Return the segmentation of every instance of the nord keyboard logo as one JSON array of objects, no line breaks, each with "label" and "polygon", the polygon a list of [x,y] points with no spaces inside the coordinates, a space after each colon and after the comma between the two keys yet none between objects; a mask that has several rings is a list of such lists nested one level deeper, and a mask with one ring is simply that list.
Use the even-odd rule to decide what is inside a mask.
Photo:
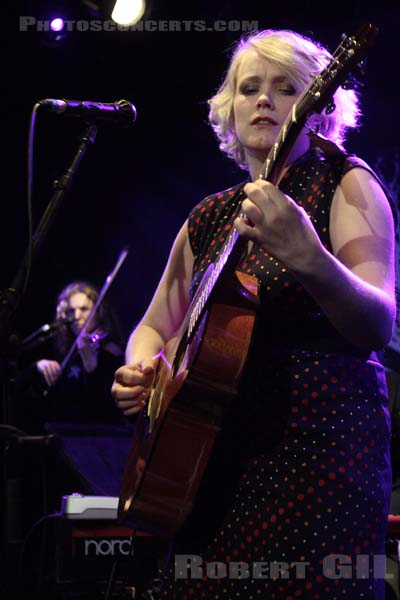
[{"label": "nord keyboard logo", "polygon": [[133,553],[133,548],[130,539],[96,539],[90,538],[84,540],[84,556],[115,556],[122,555],[127,556]]}]

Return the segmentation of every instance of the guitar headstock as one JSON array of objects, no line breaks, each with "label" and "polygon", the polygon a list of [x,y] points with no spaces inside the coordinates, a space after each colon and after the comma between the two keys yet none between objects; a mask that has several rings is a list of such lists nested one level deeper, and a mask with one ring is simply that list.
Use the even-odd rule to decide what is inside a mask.
[{"label": "guitar headstock", "polygon": [[343,33],[341,42],[333,54],[329,63],[320,73],[316,74],[310,84],[301,95],[286,119],[275,142],[269,152],[259,177],[276,184],[297,137],[311,115],[319,113],[325,108],[328,115],[335,110],[334,95],[339,86],[348,87],[352,79],[351,71],[365,60],[365,56],[368,49],[372,44],[378,32],[378,28],[371,24],[362,26],[354,35],[348,36]]},{"label": "guitar headstock", "polygon": [[341,42],[335,51],[331,60],[327,67],[315,76],[311,84],[303,95],[301,100],[298,104],[298,115],[305,113],[306,117],[313,113],[321,112],[326,105],[330,102],[333,95],[339,86],[343,84],[346,89],[350,89],[354,83],[354,79],[351,72],[354,68],[358,66],[362,68],[366,53],[368,49],[372,44],[378,32],[377,27],[372,24],[365,24],[356,33],[350,36],[343,34]]}]

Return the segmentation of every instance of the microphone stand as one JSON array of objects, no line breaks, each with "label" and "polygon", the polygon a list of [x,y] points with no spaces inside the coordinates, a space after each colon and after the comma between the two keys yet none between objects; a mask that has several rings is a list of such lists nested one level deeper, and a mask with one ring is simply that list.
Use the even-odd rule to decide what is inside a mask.
[{"label": "microphone stand", "polygon": [[[47,206],[39,224],[32,237],[32,242],[26,251],[9,288],[0,291],[0,358],[2,394],[2,422],[0,430],[8,433],[16,421],[16,390],[17,362],[20,349],[19,339],[14,329],[17,311],[26,288],[28,271],[36,259],[66,191],[70,188],[73,178],[89,144],[93,144],[97,134],[96,124],[88,122],[80,137],[78,148],[65,174],[53,182],[54,192]],[[12,572],[12,565],[18,565],[18,554],[23,540],[22,511],[22,486],[19,461],[12,455],[13,441],[17,436],[19,444],[25,439],[28,445],[30,437],[21,432],[16,436],[6,435],[1,457],[3,492],[1,496],[2,528],[1,535],[2,555],[8,559],[4,572],[12,587],[12,579],[18,575]],[[42,436],[44,446],[48,445],[48,436]]]},{"label": "microphone stand", "polygon": [[[81,135],[79,146],[70,165],[64,175],[53,182],[54,193],[49,203],[33,236],[31,248],[27,249],[9,289],[0,290],[0,356],[7,361],[15,362],[19,351],[19,342],[13,330],[17,309],[22,299],[24,282],[28,266],[35,261],[49,229],[61,204],[65,192],[69,189],[76,171],[83,157],[89,143],[94,144],[98,128],[93,124],[88,124],[85,130]],[[3,397],[2,411],[3,423],[8,424],[15,420],[14,408],[11,404],[8,394]]]}]

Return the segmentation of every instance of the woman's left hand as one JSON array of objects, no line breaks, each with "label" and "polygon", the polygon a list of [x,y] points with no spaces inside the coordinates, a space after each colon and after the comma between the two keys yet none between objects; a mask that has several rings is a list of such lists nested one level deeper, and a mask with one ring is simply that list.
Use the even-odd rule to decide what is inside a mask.
[{"label": "woman's left hand", "polygon": [[98,354],[99,344],[94,342],[92,334],[88,334],[84,336],[78,336],[77,345],[79,353],[83,362],[84,368],[87,373],[92,373],[97,368],[98,360]]},{"label": "woman's left hand", "polygon": [[294,270],[301,270],[307,267],[321,248],[321,242],[310,219],[303,208],[299,206],[288,196],[282,193],[279,189],[269,182],[260,179],[243,187],[247,197],[242,204],[242,212],[244,216],[238,217],[235,221],[235,226],[240,235],[255,242],[271,255],[285,264],[287,268]]}]

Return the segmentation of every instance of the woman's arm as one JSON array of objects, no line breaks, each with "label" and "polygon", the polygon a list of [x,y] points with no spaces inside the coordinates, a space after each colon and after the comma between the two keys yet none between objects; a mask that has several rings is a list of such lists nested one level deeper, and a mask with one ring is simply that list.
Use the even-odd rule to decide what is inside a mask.
[{"label": "woman's arm", "polygon": [[112,392],[118,405],[127,417],[141,411],[153,382],[158,361],[158,355],[167,342],[178,329],[190,303],[190,296],[189,292],[193,266],[193,257],[188,236],[187,223],[185,223],[178,234],[172,248],[167,265],[151,302],[144,316],[129,338],[125,354],[126,364],[116,371]]},{"label": "woman's arm", "polygon": [[393,218],[387,198],[373,175],[364,169],[354,168],[344,176],[334,195],[330,218],[330,232],[333,254],[324,248],[309,218],[303,209],[271,184],[262,180],[246,185],[245,190],[248,197],[243,204],[243,211],[254,227],[241,217],[235,223],[240,234],[256,241],[272,255],[284,263],[313,297],[338,331],[354,345],[366,349],[381,349],[390,339],[395,313],[394,280],[394,235]]}]

